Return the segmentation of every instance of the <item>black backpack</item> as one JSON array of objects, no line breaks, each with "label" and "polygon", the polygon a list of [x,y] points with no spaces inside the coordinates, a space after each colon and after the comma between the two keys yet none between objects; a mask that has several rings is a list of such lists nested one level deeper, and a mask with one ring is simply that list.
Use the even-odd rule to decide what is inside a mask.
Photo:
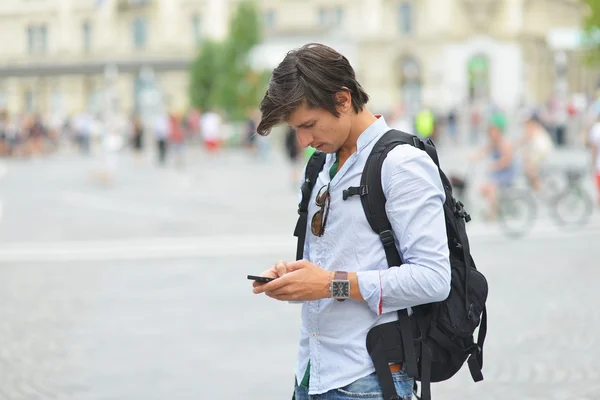
[{"label": "black backpack", "polygon": [[[368,221],[372,229],[380,236],[389,266],[401,266],[403,262],[396,246],[392,228],[385,211],[385,198],[381,183],[381,168],[388,153],[398,145],[411,145],[427,152],[438,168],[446,196],[444,207],[451,268],[451,290],[447,299],[441,302],[413,307],[411,316],[406,310],[398,311],[399,320],[372,327],[367,336],[366,345],[373,362],[385,400],[401,399],[397,395],[388,363],[404,363],[407,374],[415,379],[415,396],[418,390],[417,381],[421,382],[421,400],[431,400],[430,383],[447,380],[459,371],[467,359],[472,378],[475,382],[482,381],[483,346],[487,330],[487,317],[485,303],[489,292],[486,278],[477,270],[470,251],[465,225],[470,219],[462,203],[453,197],[451,184],[440,168],[436,148],[431,140],[424,142],[415,136],[393,129],[382,136],[374,146],[364,168],[359,187],[351,187],[343,191],[344,200],[359,195]],[[294,235],[298,237],[297,259],[302,259],[308,219],[308,205],[319,173],[324,166],[326,155],[316,151],[308,161],[305,174],[305,180],[301,187],[302,197],[298,210],[299,216]],[[473,338],[474,332],[479,327],[477,343]]]}]

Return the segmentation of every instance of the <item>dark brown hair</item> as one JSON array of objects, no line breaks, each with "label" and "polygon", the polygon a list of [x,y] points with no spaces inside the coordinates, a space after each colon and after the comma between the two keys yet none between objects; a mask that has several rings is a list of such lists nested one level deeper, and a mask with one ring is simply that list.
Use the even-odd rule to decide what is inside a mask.
[{"label": "dark brown hair", "polygon": [[330,47],[317,43],[309,43],[300,48],[288,52],[284,59],[273,71],[267,91],[260,105],[261,120],[257,128],[258,134],[265,136],[269,134],[272,127],[285,121],[294,110],[304,102],[310,108],[323,108],[338,118],[336,93],[347,90],[351,95],[352,106],[355,112],[360,112],[369,99],[367,94],[356,80],[355,73],[347,58]]}]

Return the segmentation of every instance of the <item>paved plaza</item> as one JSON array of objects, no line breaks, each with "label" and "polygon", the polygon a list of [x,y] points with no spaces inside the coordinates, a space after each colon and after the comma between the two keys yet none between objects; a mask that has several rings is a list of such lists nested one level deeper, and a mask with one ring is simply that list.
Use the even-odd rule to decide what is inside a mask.
[{"label": "paved plaza", "polygon": [[[100,157],[83,158],[74,152],[35,160],[0,160],[0,400],[153,400],[224,399],[275,400],[291,398],[300,306],[253,295],[245,275],[263,272],[279,259],[290,260],[295,254],[294,230],[297,196],[289,179],[289,166],[275,147],[268,160],[259,161],[240,151],[228,151],[214,159],[197,151],[189,152],[186,168],[159,168],[148,158],[137,164],[128,153],[121,156],[117,183],[109,189],[91,180],[89,175],[103,163]],[[477,217],[469,226],[474,258],[490,284],[488,337],[485,348],[484,382],[473,384],[466,367],[450,381],[433,385],[433,400],[529,399],[542,400],[560,399],[593,400],[600,399],[600,292],[597,288],[600,277],[600,220],[598,212],[585,227],[563,231],[542,213],[528,236],[515,241],[504,236],[496,225],[481,223]],[[440,149],[445,170],[465,172],[464,149]],[[586,165],[585,153],[575,150],[557,155],[558,163]],[[475,170],[479,179],[486,172]]]}]

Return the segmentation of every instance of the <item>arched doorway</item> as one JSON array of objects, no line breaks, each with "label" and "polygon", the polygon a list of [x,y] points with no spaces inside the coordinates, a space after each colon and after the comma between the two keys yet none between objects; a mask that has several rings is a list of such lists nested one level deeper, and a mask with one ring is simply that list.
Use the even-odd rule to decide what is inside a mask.
[{"label": "arched doorway", "polygon": [[422,83],[421,68],[417,60],[410,56],[406,56],[401,59],[400,66],[400,81],[401,97],[404,108],[406,114],[413,116],[421,109],[422,95]]},{"label": "arched doorway", "polygon": [[475,54],[468,60],[467,65],[468,97],[471,103],[488,100],[490,95],[489,90],[489,58],[483,54]]}]

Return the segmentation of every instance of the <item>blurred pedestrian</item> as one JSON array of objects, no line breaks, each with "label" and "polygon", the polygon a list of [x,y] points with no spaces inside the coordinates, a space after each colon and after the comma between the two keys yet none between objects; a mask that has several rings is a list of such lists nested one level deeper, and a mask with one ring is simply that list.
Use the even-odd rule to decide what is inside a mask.
[{"label": "blurred pedestrian", "polygon": [[223,130],[221,116],[216,111],[208,109],[202,116],[200,123],[200,130],[204,143],[205,148],[209,153],[213,155],[217,153],[221,145],[222,129]]},{"label": "blurred pedestrian", "polygon": [[174,165],[179,168],[183,167],[184,163],[185,137],[181,119],[179,117],[176,113],[171,113],[169,116],[169,146],[171,150],[172,157],[174,158]]},{"label": "blurred pedestrian", "polygon": [[434,114],[429,108],[424,108],[418,112],[415,119],[416,128],[417,134],[421,139],[426,140],[430,138],[434,135],[435,129],[435,118]]},{"label": "blurred pedestrian", "polygon": [[526,119],[524,126],[524,133],[522,139],[519,141],[517,146],[524,149],[524,168],[525,174],[529,181],[533,189],[537,192],[541,191],[542,184],[540,177],[540,169],[543,167],[554,147],[550,133],[544,127],[539,120],[536,115],[532,115]]},{"label": "blurred pedestrian", "polygon": [[154,131],[158,153],[158,163],[160,166],[164,166],[166,162],[167,153],[168,147],[168,141],[170,124],[169,123],[169,116],[163,112],[156,116],[154,123]]},{"label": "blurred pedestrian", "polygon": [[591,151],[591,155],[596,183],[597,188],[598,204],[600,207],[600,116],[598,116],[596,122],[592,126],[590,132],[589,144]]},{"label": "blurred pedestrian", "polygon": [[300,171],[302,159],[302,149],[296,132],[294,128],[288,126],[287,130],[284,143],[285,143],[285,153],[290,163],[291,169],[290,178],[292,187],[297,190],[301,183],[300,178]]},{"label": "blurred pedestrian", "polygon": [[138,165],[141,161],[143,149],[143,142],[144,130],[139,115],[134,114],[131,119],[131,144],[136,162]]},{"label": "blurred pedestrian", "polygon": [[449,138],[452,142],[454,144],[456,144],[458,140],[457,115],[457,110],[453,107],[449,112],[447,116],[447,131]]}]

